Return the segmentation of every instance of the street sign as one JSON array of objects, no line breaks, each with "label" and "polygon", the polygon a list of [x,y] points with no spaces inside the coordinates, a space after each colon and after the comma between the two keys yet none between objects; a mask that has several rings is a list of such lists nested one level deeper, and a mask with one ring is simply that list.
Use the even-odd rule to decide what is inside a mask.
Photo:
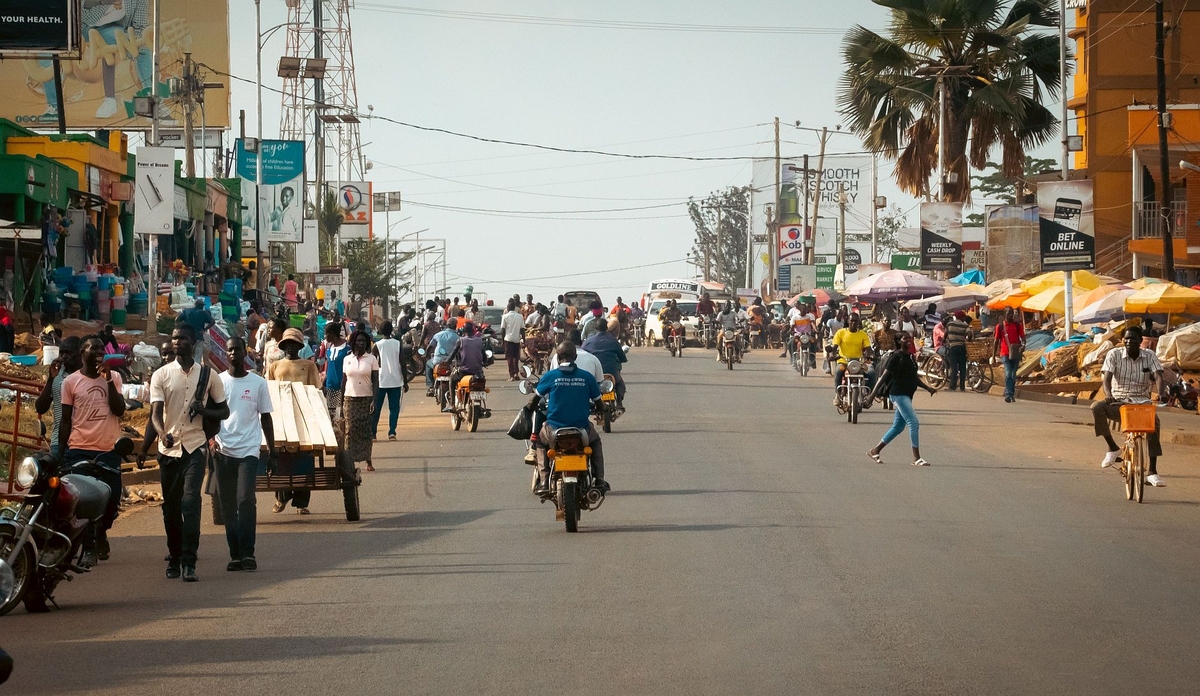
[{"label": "street sign", "polygon": [[[206,129],[196,128],[193,132],[193,147],[205,149],[219,149],[223,147],[223,130],[212,128]],[[183,128],[164,128],[159,131],[161,146],[182,149],[186,147],[185,133]]]},{"label": "street sign", "polygon": [[395,212],[401,210],[401,192],[397,191],[393,192],[381,192],[373,193],[373,212]]}]

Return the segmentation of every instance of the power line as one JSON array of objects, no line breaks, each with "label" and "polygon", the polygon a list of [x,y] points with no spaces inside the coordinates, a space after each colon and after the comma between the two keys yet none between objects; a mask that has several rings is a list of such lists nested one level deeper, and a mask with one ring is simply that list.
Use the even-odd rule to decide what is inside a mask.
[{"label": "power line", "polygon": [[688,261],[687,257],[671,260],[586,272],[579,272],[549,276],[535,277],[530,278],[526,277],[502,280],[483,279],[466,276],[456,276],[456,279],[470,280],[476,282],[495,283],[499,284],[508,283],[519,283],[527,281],[553,280],[567,278],[572,278],[580,276],[613,273],[659,266]]},{"label": "power line", "polygon": [[789,27],[722,25],[587,19],[445,10],[400,6],[391,6],[376,2],[365,2],[361,0],[356,4],[357,8],[369,11],[404,15],[498,23],[546,26],[652,31],[753,34],[800,35],[843,35],[847,28],[819,27]]},{"label": "power line", "polygon": [[425,203],[406,199],[405,204],[425,208],[449,212],[530,219],[589,221],[615,221],[687,218],[687,214],[623,217],[572,217],[576,215],[593,214],[599,213],[631,211],[669,207],[682,206],[683,202],[651,206],[617,209],[602,209],[590,211],[531,211],[487,209]]}]

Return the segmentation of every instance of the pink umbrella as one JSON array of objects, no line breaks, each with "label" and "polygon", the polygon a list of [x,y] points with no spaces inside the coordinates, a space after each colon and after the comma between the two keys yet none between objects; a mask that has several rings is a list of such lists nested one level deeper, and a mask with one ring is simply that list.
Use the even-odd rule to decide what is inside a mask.
[{"label": "pink umbrella", "polygon": [[845,289],[845,293],[861,301],[874,302],[897,300],[906,300],[943,295],[943,288],[939,283],[921,274],[909,271],[895,269],[882,272],[857,281]]}]

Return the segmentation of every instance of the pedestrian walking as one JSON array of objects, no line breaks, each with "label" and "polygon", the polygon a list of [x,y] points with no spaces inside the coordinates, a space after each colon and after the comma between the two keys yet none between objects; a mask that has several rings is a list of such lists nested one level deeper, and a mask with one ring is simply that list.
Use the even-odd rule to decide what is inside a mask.
[{"label": "pedestrian walking", "polygon": [[196,363],[193,353],[196,336],[190,325],[175,326],[172,335],[172,351],[177,358],[158,369],[151,378],[151,419],[159,438],[159,462],[163,501],[162,510],[169,554],[166,576],[170,580],[182,577],[184,582],[197,582],[196,565],[200,534],[201,488],[208,456],[208,439],[204,427],[204,418],[223,420],[230,416],[222,381],[207,368]]},{"label": "pedestrian walking", "polygon": [[912,336],[906,332],[897,332],[896,341],[901,348],[893,352],[884,366],[875,386],[865,400],[870,403],[881,394],[886,393],[894,406],[894,422],[877,445],[866,453],[877,463],[882,463],[881,452],[889,443],[902,433],[907,425],[909,433],[914,466],[928,466],[929,462],[921,456],[919,445],[919,421],[911,399],[919,387],[934,395],[936,391],[920,378],[914,356],[916,351]]},{"label": "pedestrian walking", "polygon": [[927,336],[931,335],[936,327],[943,322],[942,314],[938,313],[936,303],[930,303],[927,308],[924,314],[924,329]]},{"label": "pedestrian walking", "polygon": [[961,311],[953,315],[947,315],[946,326],[946,336],[949,390],[954,391],[957,386],[958,391],[966,391],[967,357],[967,342],[973,337],[970,325],[966,320],[965,314]]},{"label": "pedestrian walking", "polygon": [[1004,386],[1004,398],[1007,403],[1015,402],[1015,386],[1017,373],[1024,350],[1025,334],[1023,324],[1015,320],[1015,310],[1007,307],[1003,321],[996,326],[993,348],[993,362],[999,355],[1003,362],[1005,379]]},{"label": "pedestrian walking", "polygon": [[254,571],[258,568],[255,556],[256,526],[256,504],[255,481],[260,465],[260,444],[265,438],[268,462],[276,455],[272,416],[272,406],[265,378],[245,370],[246,342],[238,336],[227,340],[227,353],[231,366],[220,378],[227,400],[230,416],[223,421],[216,436],[215,469],[220,503],[230,555],[227,571]]},{"label": "pedestrian walking", "polygon": [[83,547],[82,567],[92,567],[109,556],[107,533],[117,516],[122,490],[119,456],[112,452],[114,444],[121,436],[120,417],[125,413],[125,403],[121,393],[121,378],[104,364],[105,350],[102,339],[97,336],[88,336],[81,342],[82,358],[80,369],[65,377],[61,386],[61,417],[58,422],[58,442],[64,451],[61,460],[69,465],[82,460],[94,460],[98,467],[98,476],[111,490],[105,513],[97,525],[86,530]]},{"label": "pedestrian walking", "polygon": [[342,363],[345,356],[349,354],[350,349],[342,334],[342,324],[338,322],[330,322],[325,329],[325,340],[322,345],[322,358],[324,365],[323,389],[325,394],[330,417],[332,423],[338,422],[339,413],[343,405],[342,380]]},{"label": "pedestrian walking", "polygon": [[345,417],[344,422],[344,439],[346,452],[350,463],[366,461],[366,471],[374,471],[372,460],[372,443],[374,434],[372,430],[373,410],[379,387],[379,361],[370,353],[371,343],[370,335],[362,331],[356,331],[350,338],[351,353],[344,358],[342,387],[344,394]]},{"label": "pedestrian walking", "polygon": [[515,381],[519,380],[520,354],[520,348],[523,335],[523,318],[520,313],[515,299],[510,299],[507,304],[506,310],[501,319],[500,330],[504,343],[504,352],[509,374],[509,381]]},{"label": "pedestrian walking", "polygon": [[408,391],[409,376],[401,358],[401,342],[393,337],[393,324],[386,320],[381,327],[380,332],[383,337],[372,349],[372,354],[379,363],[379,387],[375,398],[371,432],[373,439],[377,434],[378,426],[382,411],[383,401],[387,399],[389,411],[389,424],[388,437],[389,441],[395,441],[398,417],[402,406],[402,394]]},{"label": "pedestrian walking", "polygon": [[[317,387],[321,387],[321,379],[315,363],[310,360],[300,357],[304,345],[304,336],[299,329],[289,328],[284,333],[279,345],[284,354],[283,358],[272,363],[267,372],[266,379],[285,382],[296,382]],[[276,490],[276,501],[272,511],[281,514],[290,500],[301,516],[309,514],[308,506],[311,498],[311,491],[298,489]],[[291,473],[308,473],[307,468],[312,460],[310,455],[295,457],[296,468]]]}]

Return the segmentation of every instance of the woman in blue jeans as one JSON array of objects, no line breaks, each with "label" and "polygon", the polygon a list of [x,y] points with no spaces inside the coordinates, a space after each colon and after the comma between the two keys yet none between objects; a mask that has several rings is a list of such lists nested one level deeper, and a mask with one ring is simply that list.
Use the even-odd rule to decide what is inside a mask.
[{"label": "woman in blue jeans", "polygon": [[928,462],[921,457],[919,446],[919,422],[912,403],[912,398],[918,388],[925,389],[932,396],[936,391],[920,379],[914,355],[913,337],[904,331],[896,334],[896,342],[901,348],[893,353],[883,368],[875,387],[865,400],[870,403],[882,389],[886,389],[895,410],[894,423],[874,448],[868,451],[868,455],[877,463],[883,463],[880,455],[884,447],[903,432],[904,428],[908,427],[915,466],[929,466]]}]

